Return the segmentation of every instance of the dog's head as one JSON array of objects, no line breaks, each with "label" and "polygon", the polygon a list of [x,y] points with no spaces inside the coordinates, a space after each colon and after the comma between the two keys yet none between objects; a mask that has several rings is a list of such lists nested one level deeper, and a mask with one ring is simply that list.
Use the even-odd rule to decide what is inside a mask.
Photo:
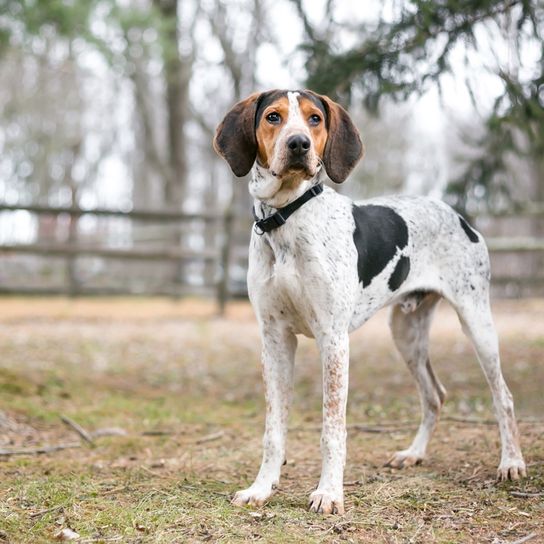
[{"label": "dog's head", "polygon": [[315,176],[321,163],[331,180],[337,183],[342,183],[363,155],[363,146],[357,129],[344,109],[327,97],[307,90],[300,91],[273,90],[253,94],[233,107],[218,126],[214,140],[214,148],[228,163],[236,176],[243,177],[249,172],[255,162],[269,172],[277,181],[292,187]]}]

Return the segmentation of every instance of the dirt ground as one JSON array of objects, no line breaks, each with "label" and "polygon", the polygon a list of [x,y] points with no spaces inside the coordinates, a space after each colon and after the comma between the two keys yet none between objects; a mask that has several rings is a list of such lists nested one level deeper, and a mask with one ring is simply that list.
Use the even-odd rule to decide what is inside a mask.
[{"label": "dirt ground", "polygon": [[[301,338],[297,358],[295,401],[291,415],[287,462],[277,494],[263,509],[235,508],[228,503],[234,491],[249,484],[259,465],[264,414],[259,362],[260,341],[251,309],[246,303],[232,303],[225,318],[216,317],[212,302],[129,299],[66,300],[5,298],[0,300],[0,542],[24,543],[52,542],[60,531],[74,530],[81,542],[172,543],[177,542],[236,542],[491,543],[544,543],[544,300],[496,301],[494,312],[501,339],[504,373],[514,395],[529,476],[525,481],[496,484],[494,477],[499,458],[499,441],[487,385],[453,312],[443,303],[433,325],[431,359],[449,394],[440,424],[431,444],[428,458],[422,465],[399,471],[382,467],[390,453],[408,446],[419,418],[419,404],[414,384],[390,341],[385,312],[381,313],[352,335],[345,515],[325,517],[307,512],[305,502],[319,479],[319,428],[321,416],[321,374],[314,342]],[[88,443],[60,418],[68,417],[92,435]],[[65,448],[44,453],[34,452],[44,446]]]}]

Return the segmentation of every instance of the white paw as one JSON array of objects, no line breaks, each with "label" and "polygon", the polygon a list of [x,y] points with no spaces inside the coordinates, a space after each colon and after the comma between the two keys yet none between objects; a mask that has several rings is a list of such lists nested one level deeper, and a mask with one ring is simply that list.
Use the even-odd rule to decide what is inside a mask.
[{"label": "white paw", "polygon": [[273,492],[272,488],[253,485],[246,489],[236,492],[231,502],[234,505],[239,506],[243,506],[247,505],[261,507],[269,499]]},{"label": "white paw", "polygon": [[309,509],[313,512],[325,514],[344,514],[344,506],[343,493],[334,493],[318,489],[311,493],[309,500]]},{"label": "white paw", "polygon": [[399,469],[419,464],[423,461],[424,455],[415,452],[409,449],[400,451],[394,453],[384,465],[384,466]]},{"label": "white paw", "polygon": [[527,476],[526,466],[522,457],[517,458],[502,460],[497,470],[497,481],[517,480]]}]

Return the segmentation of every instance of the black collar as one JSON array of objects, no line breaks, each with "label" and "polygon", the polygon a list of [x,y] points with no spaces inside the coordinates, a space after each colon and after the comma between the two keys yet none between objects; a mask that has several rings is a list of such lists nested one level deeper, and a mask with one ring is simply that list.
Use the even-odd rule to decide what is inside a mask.
[{"label": "black collar", "polygon": [[324,184],[320,183],[312,187],[291,203],[282,208],[278,209],[275,213],[268,217],[263,219],[258,219],[253,206],[253,215],[255,220],[254,229],[256,234],[260,235],[273,230],[282,226],[293,213],[308,201],[322,193]]}]

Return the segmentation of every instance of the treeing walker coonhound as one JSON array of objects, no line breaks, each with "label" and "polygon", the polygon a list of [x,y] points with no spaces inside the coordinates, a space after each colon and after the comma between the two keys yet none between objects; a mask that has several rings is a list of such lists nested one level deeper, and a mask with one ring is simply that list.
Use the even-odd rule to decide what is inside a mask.
[{"label": "treeing walker coonhound", "polygon": [[394,454],[386,464],[399,469],[422,461],[445,398],[445,390],[431,368],[428,353],[428,337],[433,311],[442,297],[451,303],[474,347],[491,390],[502,443],[502,453],[497,475],[499,480],[516,479],[527,474],[520,447],[512,397],[501,372],[497,337],[491,315],[489,301],[490,268],[487,249],[482,236],[444,202],[427,198],[402,196],[376,198],[359,205],[322,184],[325,177],[342,184],[364,153],[359,133],[345,110],[327,97],[308,91],[276,90],[253,94],[233,107],[218,126],[213,145],[239,178],[251,172],[249,190],[254,200],[255,223],[249,250],[248,289],[262,335],[262,362],[266,401],[266,416],[262,463],[254,484],[234,495],[233,504],[263,505],[277,487],[285,454],[288,410],[292,394],[294,361],[298,333],[317,339],[323,370],[323,420],[321,440],[322,468],[319,484],[309,497],[310,510],[327,514],[344,512],[343,475],[346,456],[346,407],[348,391],[349,333],[367,321],[380,308],[391,305],[390,325],[395,343],[417,382],[422,404],[422,420],[411,446]]}]

